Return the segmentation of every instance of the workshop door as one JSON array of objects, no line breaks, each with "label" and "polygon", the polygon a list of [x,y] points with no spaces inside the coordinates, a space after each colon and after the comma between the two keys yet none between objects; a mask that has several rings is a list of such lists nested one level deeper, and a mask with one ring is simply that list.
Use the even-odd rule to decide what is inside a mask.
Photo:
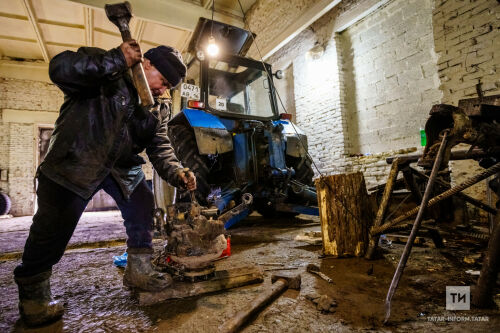
[{"label": "workshop door", "polygon": [[[93,197],[86,207],[85,211],[95,211],[114,210],[118,209],[115,202],[113,198],[104,191],[100,189]],[[38,166],[43,160],[47,152],[51,135],[52,136],[53,128],[45,127],[39,127],[38,136]]]}]

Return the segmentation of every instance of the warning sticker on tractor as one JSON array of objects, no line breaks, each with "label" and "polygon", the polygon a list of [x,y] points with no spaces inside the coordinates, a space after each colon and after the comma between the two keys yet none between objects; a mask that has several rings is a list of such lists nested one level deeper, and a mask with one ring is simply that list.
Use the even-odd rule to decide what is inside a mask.
[{"label": "warning sticker on tractor", "polygon": [[181,88],[181,97],[185,97],[189,100],[199,100],[200,98],[200,89],[198,86],[186,83],[182,83]]},{"label": "warning sticker on tractor", "polygon": [[226,111],[226,99],[224,98],[217,98],[216,101],[216,108],[217,110]]}]

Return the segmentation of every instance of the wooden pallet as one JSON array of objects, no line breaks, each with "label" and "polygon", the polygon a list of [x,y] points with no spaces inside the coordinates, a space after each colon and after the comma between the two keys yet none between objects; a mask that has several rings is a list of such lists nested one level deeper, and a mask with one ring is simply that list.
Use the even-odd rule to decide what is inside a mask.
[{"label": "wooden pallet", "polygon": [[150,305],[162,302],[171,299],[178,299],[201,295],[219,291],[263,282],[263,271],[256,266],[246,266],[224,270],[215,271],[215,276],[207,281],[195,282],[174,282],[171,287],[159,292],[138,292],[136,295],[139,301],[139,305]]}]

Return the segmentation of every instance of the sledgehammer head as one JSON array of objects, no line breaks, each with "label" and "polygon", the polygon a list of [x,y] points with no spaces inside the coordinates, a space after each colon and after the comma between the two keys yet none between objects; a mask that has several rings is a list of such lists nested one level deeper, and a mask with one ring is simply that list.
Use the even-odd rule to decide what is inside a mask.
[{"label": "sledgehammer head", "polygon": [[128,24],[132,16],[132,12],[130,2],[126,1],[122,3],[112,4],[105,4],[105,11],[108,18],[111,22],[118,26],[121,32],[123,30],[128,30]]},{"label": "sledgehammer head", "polygon": [[282,273],[278,273],[271,276],[271,279],[272,283],[273,283],[279,279],[283,279],[283,280],[287,281],[289,289],[293,289],[300,290],[301,282],[301,275],[299,274]]}]

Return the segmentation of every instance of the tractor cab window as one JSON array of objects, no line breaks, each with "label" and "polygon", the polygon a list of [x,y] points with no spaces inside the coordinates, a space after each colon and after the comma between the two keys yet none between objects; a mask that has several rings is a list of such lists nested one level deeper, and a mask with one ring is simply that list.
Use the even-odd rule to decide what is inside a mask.
[{"label": "tractor cab window", "polygon": [[271,117],[274,115],[273,110],[273,96],[271,92],[271,86],[266,71],[262,68],[255,68],[238,65],[234,65],[220,60],[212,60],[209,62],[208,77],[208,103],[209,107],[218,111],[233,114],[263,117]]}]

